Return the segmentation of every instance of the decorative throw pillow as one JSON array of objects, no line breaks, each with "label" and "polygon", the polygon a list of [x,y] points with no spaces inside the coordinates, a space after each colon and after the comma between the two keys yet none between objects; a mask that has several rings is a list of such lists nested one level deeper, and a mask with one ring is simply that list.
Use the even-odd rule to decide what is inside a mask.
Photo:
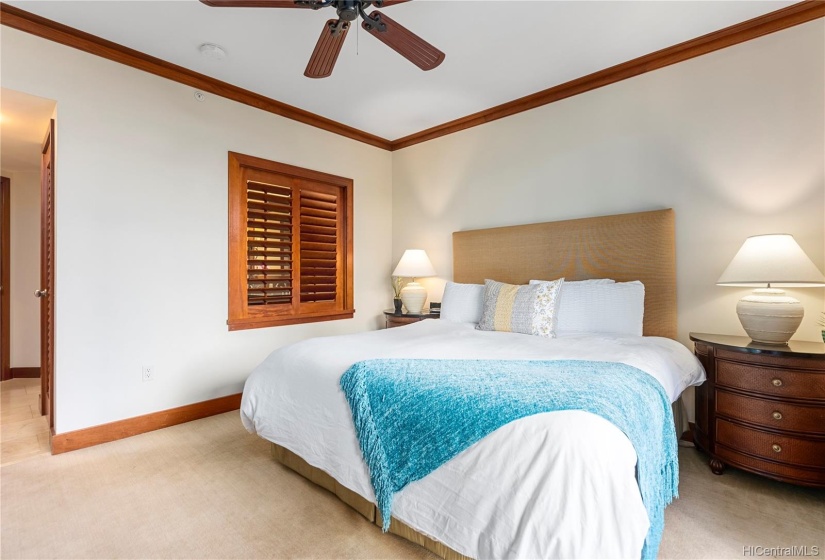
[{"label": "decorative throw pillow", "polygon": [[551,338],[555,337],[556,312],[559,292],[563,283],[563,278],[552,282],[543,282],[538,284],[517,286],[485,279],[484,306],[481,319],[477,328],[480,330],[514,332]]},{"label": "decorative throw pillow", "polygon": [[483,308],[485,286],[480,284],[466,284],[447,282],[442,298],[442,305],[440,319],[448,321],[477,324],[481,319]]}]

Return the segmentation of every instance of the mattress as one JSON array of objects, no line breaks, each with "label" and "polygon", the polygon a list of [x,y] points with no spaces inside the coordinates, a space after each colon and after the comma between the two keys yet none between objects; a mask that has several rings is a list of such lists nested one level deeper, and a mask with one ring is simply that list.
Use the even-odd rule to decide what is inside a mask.
[{"label": "mattress", "polygon": [[[624,433],[603,418],[581,411],[560,411],[527,417],[505,425],[422,479],[412,483],[396,495],[392,515],[407,525],[465,555],[476,558],[639,558],[649,524],[635,477],[636,454]],[[399,328],[342,336],[311,339],[274,351],[246,380],[240,415],[246,429],[293,452],[366,499],[375,502],[368,470],[362,459],[348,404],[339,386],[340,376],[356,361],[373,358],[532,359],[578,359],[627,363],[655,377],[673,402],[686,387],[704,382],[704,370],[689,350],[671,339],[652,337],[585,335],[551,339],[512,333],[477,331],[472,324],[429,319]]]}]

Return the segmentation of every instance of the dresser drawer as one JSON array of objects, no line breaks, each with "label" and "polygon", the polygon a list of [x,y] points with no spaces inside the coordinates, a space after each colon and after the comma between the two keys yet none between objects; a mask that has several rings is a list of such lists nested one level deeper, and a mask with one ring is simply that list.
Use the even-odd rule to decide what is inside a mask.
[{"label": "dresser drawer", "polygon": [[791,404],[783,402],[744,396],[718,390],[716,394],[716,413],[732,418],[775,429],[818,434],[825,434],[825,403],[821,406],[807,406]]},{"label": "dresser drawer", "polygon": [[736,388],[748,391],[781,397],[816,399],[825,400],[825,373],[820,373],[769,367],[758,367],[751,364],[745,364],[723,360],[716,360],[716,385]]},{"label": "dresser drawer", "polygon": [[805,440],[785,435],[772,434],[740,426],[722,419],[716,419],[716,443],[742,452],[766,459],[789,464],[812,467],[825,467],[825,441],[815,441]]},{"label": "dresser drawer", "polygon": [[740,453],[719,445],[716,449],[716,456],[722,460],[750,471],[788,482],[799,484],[815,486],[825,486],[825,469],[807,469],[760,459]]},{"label": "dresser drawer", "polygon": [[[752,354],[732,351],[721,348],[716,348],[714,354],[717,359],[737,362],[758,363],[767,366],[776,366],[782,368],[798,369],[825,372],[825,355],[819,355],[815,357],[800,357],[793,355],[776,356],[768,354]],[[819,343],[813,343],[814,346]],[[777,346],[777,349],[782,347]]]},{"label": "dresser drawer", "polygon": [[412,317],[394,316],[392,317],[386,317],[386,328],[391,328],[398,327],[418,322],[422,319],[416,317]]}]

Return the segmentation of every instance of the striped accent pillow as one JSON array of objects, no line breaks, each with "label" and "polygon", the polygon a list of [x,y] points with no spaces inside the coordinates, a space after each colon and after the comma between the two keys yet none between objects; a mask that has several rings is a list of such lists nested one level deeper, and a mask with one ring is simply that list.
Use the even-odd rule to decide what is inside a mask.
[{"label": "striped accent pillow", "polygon": [[559,294],[564,278],[551,282],[544,282],[533,285],[512,285],[485,279],[484,305],[481,320],[476,328],[480,330],[514,332],[550,338],[554,338]]}]

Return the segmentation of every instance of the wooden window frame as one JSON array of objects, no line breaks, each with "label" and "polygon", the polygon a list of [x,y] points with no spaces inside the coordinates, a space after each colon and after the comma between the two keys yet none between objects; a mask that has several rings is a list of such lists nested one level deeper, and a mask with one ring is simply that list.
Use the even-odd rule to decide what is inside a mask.
[{"label": "wooden window frame", "polygon": [[[353,257],[353,180],[346,178],[229,151],[229,197],[228,318],[227,323],[229,331],[353,318],[354,314]],[[298,184],[304,182],[339,188],[343,196],[343,224],[338,226],[338,234],[344,238],[338,255],[341,301],[333,304],[300,304],[300,290],[293,284],[293,303],[280,305],[249,306],[247,296],[247,186],[243,176],[246,170],[273,173],[291,178]],[[297,252],[293,250],[293,259],[300,259]],[[300,236],[293,234],[293,244],[299,243],[294,240]]]}]

